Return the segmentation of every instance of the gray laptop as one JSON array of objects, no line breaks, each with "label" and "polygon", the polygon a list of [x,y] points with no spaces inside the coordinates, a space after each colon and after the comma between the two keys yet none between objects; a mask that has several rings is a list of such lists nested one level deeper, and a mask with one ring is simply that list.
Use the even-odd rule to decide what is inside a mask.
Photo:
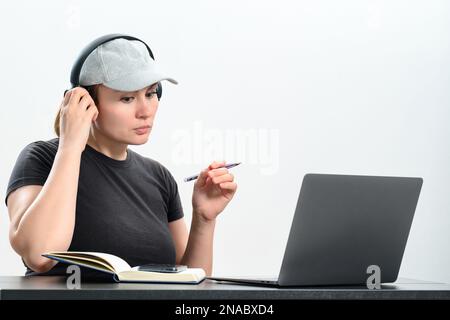
[{"label": "gray laptop", "polygon": [[422,185],[423,178],[370,176],[315,174],[308,174],[304,176],[278,279],[261,279],[207,277],[212,280],[281,287],[288,286],[355,285],[365,285],[372,271],[368,272],[368,267],[374,265],[379,266],[381,283],[387,283],[396,281]]}]

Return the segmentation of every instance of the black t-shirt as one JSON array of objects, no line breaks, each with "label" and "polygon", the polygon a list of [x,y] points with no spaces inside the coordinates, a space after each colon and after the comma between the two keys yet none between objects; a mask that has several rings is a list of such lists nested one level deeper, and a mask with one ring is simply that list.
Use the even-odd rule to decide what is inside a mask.
[{"label": "black t-shirt", "polygon": [[[157,161],[142,156],[128,148],[126,160],[115,160],[86,145],[86,149],[82,152],[76,206],[76,218],[73,238],[68,251],[88,251],[110,253],[122,258],[132,266],[150,263],[175,263],[176,254],[173,240],[167,224],[184,216],[176,181],[168,170]],[[20,153],[14,167],[8,184],[5,203],[9,194],[14,190],[24,185],[44,185],[52,167],[59,143],[59,137],[48,141],[37,141],[29,144]],[[66,274],[67,265],[59,263],[46,274]],[[36,274],[25,265],[27,269],[26,275]]]}]

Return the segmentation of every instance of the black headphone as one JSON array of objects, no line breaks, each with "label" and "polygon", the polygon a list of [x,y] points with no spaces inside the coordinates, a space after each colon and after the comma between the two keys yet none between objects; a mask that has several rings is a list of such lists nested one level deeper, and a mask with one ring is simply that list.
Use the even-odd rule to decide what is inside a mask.
[{"label": "black headphone", "polygon": [[[77,58],[71,70],[70,81],[73,88],[80,86],[79,81],[81,70],[84,63],[87,58],[91,52],[93,52],[96,48],[105,43],[116,39],[121,38],[129,40],[136,40],[142,42],[146,47],[149,53],[150,57],[154,60],[154,56],[151,50],[147,44],[143,41],[135,37],[123,34],[108,34],[98,38],[94,40],[85,47],[81,52]],[[162,86],[159,81],[156,89],[158,100],[160,100],[162,93]],[[63,93],[65,94],[68,90]]]}]

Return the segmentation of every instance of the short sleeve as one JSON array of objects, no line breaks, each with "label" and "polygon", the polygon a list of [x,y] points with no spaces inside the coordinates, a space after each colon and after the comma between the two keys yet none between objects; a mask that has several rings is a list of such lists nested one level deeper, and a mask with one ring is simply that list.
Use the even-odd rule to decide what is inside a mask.
[{"label": "short sleeve", "polygon": [[37,141],[29,144],[21,151],[16,161],[11,174],[8,184],[5,199],[5,204],[7,204],[7,199],[10,193],[20,187],[27,185],[44,185],[52,167],[55,155],[53,151],[49,146],[45,146],[45,142],[41,141]]},{"label": "short sleeve", "polygon": [[176,180],[174,178],[170,172],[166,168],[166,183],[168,187],[169,194],[168,203],[167,208],[168,206],[168,222],[174,221],[184,217],[184,214],[180,197]]}]

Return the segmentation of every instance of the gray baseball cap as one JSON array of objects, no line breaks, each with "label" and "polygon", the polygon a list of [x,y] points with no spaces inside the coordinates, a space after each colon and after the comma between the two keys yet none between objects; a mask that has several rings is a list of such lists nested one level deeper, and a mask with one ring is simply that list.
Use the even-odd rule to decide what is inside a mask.
[{"label": "gray baseball cap", "polygon": [[81,69],[79,81],[81,86],[88,86],[98,84],[102,84],[112,89],[122,91],[137,91],[158,82],[162,80],[167,80],[174,84],[178,84],[177,81],[160,72],[156,63],[150,56],[146,46],[141,41],[120,38],[104,43],[91,52],[85,61]]}]

